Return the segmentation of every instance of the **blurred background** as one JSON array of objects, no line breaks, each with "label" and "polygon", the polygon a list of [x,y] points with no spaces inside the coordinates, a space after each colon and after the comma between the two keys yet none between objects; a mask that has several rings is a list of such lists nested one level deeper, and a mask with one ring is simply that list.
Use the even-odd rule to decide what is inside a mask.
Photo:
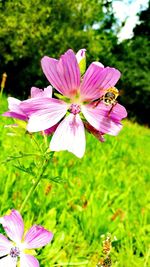
[{"label": "blurred background", "polygon": [[32,86],[36,86],[42,88],[48,85],[47,79],[43,75],[40,63],[41,58],[45,55],[52,57],[58,57],[70,47],[76,52],[82,48],[87,48],[87,66],[92,61],[100,61],[106,66],[112,66],[118,68],[122,73],[121,79],[117,85],[120,90],[120,97],[119,101],[127,108],[129,114],[129,118],[142,124],[149,127],[150,123],[148,116],[150,112],[150,103],[149,99],[150,93],[150,77],[149,73],[150,61],[150,51],[149,47],[150,41],[150,0],[89,0],[35,0],[0,0],[0,76],[7,72],[7,79],[5,87],[5,93],[18,97],[22,99],[28,96]]}]

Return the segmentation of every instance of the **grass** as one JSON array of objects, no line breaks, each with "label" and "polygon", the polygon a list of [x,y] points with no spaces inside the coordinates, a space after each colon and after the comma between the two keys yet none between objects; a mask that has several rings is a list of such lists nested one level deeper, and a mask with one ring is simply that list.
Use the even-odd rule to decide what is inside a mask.
[{"label": "grass", "polygon": [[[150,229],[148,214],[150,209],[148,191],[150,172],[149,168],[150,164],[150,144],[149,140],[150,134],[150,129],[137,125],[125,120],[123,129],[120,134],[116,137],[107,136],[107,143],[100,143],[92,136],[87,133],[87,144],[85,156],[80,160],[70,153],[66,152],[55,153],[54,157],[52,162],[47,170],[45,177],[40,184],[30,199],[25,208],[22,215],[24,218],[26,229],[35,223],[42,225],[54,233],[54,238],[52,242],[44,248],[37,251],[37,258],[39,259],[41,267],[66,266],[82,266],[95,267],[101,256],[102,244],[102,235],[110,233],[113,238],[111,255],[112,261],[112,267],[146,267],[150,266],[149,256],[150,256],[149,238],[148,233]],[[1,164],[0,209],[0,214],[2,215],[12,208],[19,209],[22,202],[35,180],[40,167],[39,159],[38,155],[22,157],[24,153],[39,154],[44,139],[36,133],[33,138],[22,129],[18,129],[15,135],[10,135],[12,129],[3,127],[7,124],[13,123],[11,119],[2,117],[0,127],[0,141],[1,149],[0,160]],[[6,104],[6,98],[1,99],[1,113],[7,109]],[[11,161],[11,156],[18,156],[19,154],[20,158]],[[35,145],[35,140],[38,142],[39,146]],[[4,232],[1,228],[0,232]]]}]

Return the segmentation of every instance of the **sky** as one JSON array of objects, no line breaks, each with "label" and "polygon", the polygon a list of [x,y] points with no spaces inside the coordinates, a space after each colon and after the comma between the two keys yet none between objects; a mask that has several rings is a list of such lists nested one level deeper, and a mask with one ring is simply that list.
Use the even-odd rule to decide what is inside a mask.
[{"label": "sky", "polygon": [[122,29],[120,33],[119,32],[118,37],[120,41],[126,39],[131,38],[133,33],[133,31],[132,31],[135,25],[138,21],[138,17],[136,14],[141,10],[143,10],[147,8],[148,6],[148,0],[114,0],[113,3],[113,7],[115,14],[115,15],[121,22],[127,19],[125,25]]}]

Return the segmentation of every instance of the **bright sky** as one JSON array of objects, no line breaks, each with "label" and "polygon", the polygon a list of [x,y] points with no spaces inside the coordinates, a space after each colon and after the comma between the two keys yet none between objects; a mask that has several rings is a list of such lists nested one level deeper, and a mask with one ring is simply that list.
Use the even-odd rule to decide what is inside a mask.
[{"label": "bright sky", "polygon": [[120,41],[124,39],[131,38],[133,33],[132,31],[135,25],[138,21],[138,16],[136,15],[141,9],[143,10],[148,7],[148,0],[114,0],[113,3],[113,8],[115,12],[116,17],[121,21],[123,21],[127,18],[125,25],[121,31],[118,35]]}]

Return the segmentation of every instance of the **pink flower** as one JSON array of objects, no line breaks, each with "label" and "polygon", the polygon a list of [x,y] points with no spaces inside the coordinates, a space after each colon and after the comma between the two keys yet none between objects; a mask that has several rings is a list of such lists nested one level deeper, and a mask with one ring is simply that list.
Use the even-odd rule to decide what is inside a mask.
[{"label": "pink flower", "polygon": [[8,240],[4,235],[0,234],[0,267],[16,267],[19,260],[20,260],[20,267],[39,267],[39,263],[37,259],[33,256],[28,254],[26,254],[25,250],[39,248],[44,246],[49,243],[52,239],[53,238],[53,234],[45,229],[41,226],[37,225],[32,226],[26,234],[23,241],[24,225],[23,220],[19,212],[15,210],[12,210],[10,214],[0,218],[0,222],[4,228],[9,238]]},{"label": "pink flower", "polygon": [[[22,110],[20,106],[21,102],[21,101],[17,99],[12,97],[8,97],[8,105],[9,111],[8,111],[3,114],[3,116],[10,117],[17,119],[26,121],[28,118],[27,114],[25,114]],[[41,89],[34,87],[31,88],[31,98],[35,98],[48,97],[52,98],[52,88],[53,87],[49,86],[48,87],[44,89],[44,91]]]},{"label": "pink flower", "polygon": [[99,132],[104,134],[107,133],[116,136],[122,127],[120,120],[127,115],[125,108],[117,103],[116,106],[112,111],[110,106],[108,107],[102,102],[95,107],[92,102],[104,95],[108,88],[114,87],[120,77],[120,73],[117,69],[109,67],[104,67],[101,63],[97,62],[92,63],[87,70],[82,79],[80,76],[80,71],[76,56],[72,50],[68,50],[65,54],[61,56],[59,60],[54,59],[46,56],[42,59],[42,68],[44,73],[52,86],[56,88],[59,93],[63,95],[66,100],[62,100],[44,97],[42,98],[26,100],[22,102],[20,106],[23,111],[29,118],[27,129],[30,132],[42,131],[50,128],[59,123],[50,143],[50,149],[53,151],[67,150],[73,153],[78,157],[81,158],[85,151],[85,138],[84,121],[86,121]]}]

